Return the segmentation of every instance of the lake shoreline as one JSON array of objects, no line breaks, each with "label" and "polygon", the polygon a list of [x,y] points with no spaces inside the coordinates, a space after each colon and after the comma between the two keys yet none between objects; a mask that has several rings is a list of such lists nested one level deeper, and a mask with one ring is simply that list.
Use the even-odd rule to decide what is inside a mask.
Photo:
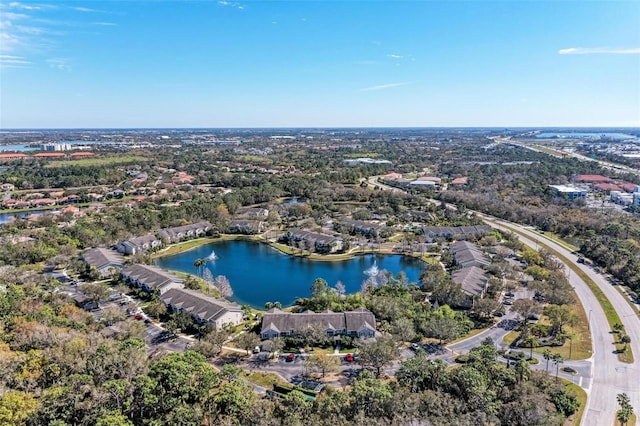
[{"label": "lake shoreline", "polygon": [[153,254],[152,258],[157,259],[190,251],[204,245],[221,241],[249,241],[267,245],[281,253],[290,256],[318,262],[335,262],[349,260],[362,256],[369,255],[394,255],[405,256],[420,260],[429,265],[428,258],[432,257],[425,254],[413,253],[399,253],[394,251],[394,247],[389,248],[387,247],[375,250],[367,251],[350,251],[346,253],[334,254],[315,254],[304,251],[282,244],[264,239],[258,236],[238,234],[222,234],[217,237],[206,237],[182,242],[171,245],[160,251]]}]

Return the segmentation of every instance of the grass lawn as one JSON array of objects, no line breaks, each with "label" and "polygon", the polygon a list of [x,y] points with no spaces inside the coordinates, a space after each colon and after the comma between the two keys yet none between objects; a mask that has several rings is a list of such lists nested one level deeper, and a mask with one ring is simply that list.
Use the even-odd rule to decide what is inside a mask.
[{"label": "grass lawn", "polygon": [[45,166],[48,167],[54,167],[77,166],[83,167],[98,166],[102,166],[133,163],[145,163],[149,161],[149,158],[143,156],[127,155],[121,155],[119,156],[111,156],[79,159],[75,160],[66,160],[52,161]]},{"label": "grass lawn", "polygon": [[[585,341],[582,337],[589,334],[589,329],[587,326],[587,318],[580,315],[580,311],[584,315],[584,309],[576,309],[575,313],[578,317],[577,325],[572,328],[565,325],[565,331],[574,335],[572,344],[567,338],[564,345],[560,346],[544,346],[534,347],[533,351],[539,354],[543,354],[545,349],[549,349],[552,352],[559,353],[565,359],[588,359],[591,355],[591,340]],[[503,342],[510,346],[520,335],[520,331],[511,331],[504,336]],[[518,350],[527,351],[530,349],[526,347],[519,347]],[[546,317],[541,318],[542,323],[547,324]],[[571,352],[571,358],[568,357]]]},{"label": "grass lawn", "polygon": [[487,330],[486,328],[481,328],[483,329],[473,329],[468,333],[466,335],[462,336],[459,338],[447,343],[447,344],[451,344],[470,338],[479,334]]},{"label": "grass lawn", "polygon": [[272,388],[274,384],[286,385],[290,384],[285,381],[279,376],[277,374],[265,372],[254,372],[245,375],[248,381],[257,385],[268,389]]},{"label": "grass lawn", "polygon": [[565,379],[561,379],[566,385],[566,389],[570,392],[574,394],[579,401],[580,405],[576,413],[569,417],[565,423],[566,426],[571,425],[576,426],[580,425],[584,411],[586,407],[587,399],[587,395],[585,391],[580,387],[576,385]]},{"label": "grass lawn", "polygon": [[[601,306],[605,314],[610,327],[613,329],[613,325],[617,323],[622,323],[618,314],[615,310],[613,306],[604,293],[594,281],[580,268],[564,256],[549,247],[548,245],[536,238],[532,238],[509,226],[500,223],[500,225],[519,235],[535,240],[538,245],[544,248],[552,253],[565,264],[587,284]],[[631,350],[629,347],[626,352],[618,352],[618,359],[622,362],[629,363],[633,363],[634,358]],[[618,350],[622,349],[623,345],[616,345]]]}]

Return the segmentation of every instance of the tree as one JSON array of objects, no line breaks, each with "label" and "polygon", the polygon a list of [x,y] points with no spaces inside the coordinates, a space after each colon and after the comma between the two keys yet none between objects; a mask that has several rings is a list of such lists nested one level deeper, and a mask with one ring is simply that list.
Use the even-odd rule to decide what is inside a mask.
[{"label": "tree", "polygon": [[321,372],[322,377],[325,377],[326,372],[334,372],[339,370],[340,365],[340,361],[339,357],[330,355],[325,353],[318,353],[310,356],[305,362],[305,367],[308,368],[317,370]]},{"label": "tree", "polygon": [[631,339],[629,335],[625,335],[620,338],[620,342],[623,343],[624,343],[624,348],[623,346],[622,352],[624,352],[627,350],[627,346],[631,341]]},{"label": "tree", "polygon": [[548,374],[548,370],[549,362],[552,358],[552,353],[550,349],[546,348],[543,351],[543,356],[546,361],[546,370],[545,370]]},{"label": "tree", "polygon": [[533,354],[532,356],[534,346],[538,343],[537,339],[532,334],[525,339],[524,343],[528,344],[530,348],[530,357],[528,358],[532,359],[533,358]]},{"label": "tree", "polygon": [[413,322],[408,318],[402,317],[393,321],[390,332],[401,340],[406,342],[411,341],[417,336],[415,331]]},{"label": "tree", "polygon": [[82,293],[88,298],[97,302],[105,301],[108,297],[110,292],[107,286],[99,284],[93,283],[89,283],[80,287],[79,290]]},{"label": "tree", "polygon": [[311,287],[311,296],[314,297],[322,295],[328,291],[329,287],[327,281],[321,278],[316,278]]},{"label": "tree", "polygon": [[472,310],[481,318],[489,317],[493,311],[497,309],[499,305],[495,300],[487,297],[488,298],[478,299],[474,300]]},{"label": "tree", "polygon": [[518,379],[519,382],[521,382],[529,378],[530,368],[528,361],[521,359],[516,362],[515,369]]},{"label": "tree", "polygon": [[622,393],[617,395],[617,401],[621,408],[617,411],[616,416],[619,421],[621,426],[625,426],[633,414],[633,408],[630,403],[630,398],[626,393]]},{"label": "tree", "polygon": [[342,297],[343,296],[346,294],[346,288],[344,284],[340,280],[336,282],[335,287],[336,292],[337,290],[338,295]]},{"label": "tree", "polygon": [[563,334],[563,325],[571,325],[575,322],[576,318],[571,308],[567,305],[557,305],[551,304],[544,308],[543,313],[548,317],[552,324],[553,328],[553,334]]},{"label": "tree", "polygon": [[439,339],[441,344],[446,341],[454,340],[459,334],[458,324],[456,320],[452,318],[445,317],[433,316],[427,321],[425,329],[425,334],[429,337],[433,337]]},{"label": "tree", "polygon": [[5,425],[10,425],[21,426],[27,423],[25,422],[31,414],[37,410],[38,403],[32,394],[20,391],[9,390],[0,397],[0,424]]},{"label": "tree", "polygon": [[227,277],[223,275],[217,275],[214,280],[213,283],[223,297],[229,297],[233,295],[233,290]]},{"label": "tree", "polygon": [[556,367],[556,380],[558,379],[559,369],[560,364],[564,362],[564,358],[558,353],[553,353],[551,357],[551,359],[554,363]]},{"label": "tree", "polygon": [[211,358],[216,356],[222,351],[222,347],[228,336],[227,332],[223,330],[211,330],[194,345],[193,350],[200,353],[206,357]]},{"label": "tree", "polygon": [[201,277],[203,276],[203,269],[207,262],[207,260],[203,258],[199,258],[194,261],[194,267],[196,267],[198,276]]},{"label": "tree", "polygon": [[397,358],[399,354],[398,350],[394,341],[390,336],[383,336],[373,343],[364,344],[359,347],[359,363],[364,366],[372,366],[376,371],[376,377],[379,377],[383,367],[390,364],[393,360]]},{"label": "tree", "polygon": [[239,346],[247,351],[247,354],[249,354],[251,350],[255,347],[260,343],[260,339],[255,333],[249,332],[244,332],[237,337],[235,341]]},{"label": "tree", "polygon": [[527,299],[519,299],[514,302],[512,306],[512,310],[520,315],[523,319],[525,329],[528,325],[527,320],[532,316],[536,314],[540,314],[542,310],[541,305],[537,302],[533,300]]}]

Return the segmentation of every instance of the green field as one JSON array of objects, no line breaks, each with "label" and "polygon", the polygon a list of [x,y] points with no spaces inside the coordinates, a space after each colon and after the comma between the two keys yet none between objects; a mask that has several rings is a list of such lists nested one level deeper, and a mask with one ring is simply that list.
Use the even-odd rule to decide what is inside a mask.
[{"label": "green field", "polygon": [[52,161],[47,164],[46,167],[57,167],[78,166],[83,167],[100,166],[104,166],[120,164],[141,163],[145,163],[150,160],[147,157],[131,155],[121,155],[117,156],[100,157],[90,158],[86,158],[74,160],[62,160]]}]

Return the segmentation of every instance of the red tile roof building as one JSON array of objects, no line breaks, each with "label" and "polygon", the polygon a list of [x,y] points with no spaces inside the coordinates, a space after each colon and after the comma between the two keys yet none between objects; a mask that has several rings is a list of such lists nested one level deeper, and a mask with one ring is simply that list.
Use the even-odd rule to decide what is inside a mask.
[{"label": "red tile roof building", "polygon": [[605,176],[599,175],[578,175],[575,179],[576,182],[597,183],[602,183],[611,182],[614,181],[610,178]]},{"label": "red tile roof building", "polygon": [[468,177],[459,177],[454,179],[453,179],[451,183],[453,185],[464,185],[468,183]]},{"label": "red tile roof building", "polygon": [[609,183],[602,183],[594,185],[594,189],[605,192],[616,191],[621,191],[622,189],[617,185]]}]

